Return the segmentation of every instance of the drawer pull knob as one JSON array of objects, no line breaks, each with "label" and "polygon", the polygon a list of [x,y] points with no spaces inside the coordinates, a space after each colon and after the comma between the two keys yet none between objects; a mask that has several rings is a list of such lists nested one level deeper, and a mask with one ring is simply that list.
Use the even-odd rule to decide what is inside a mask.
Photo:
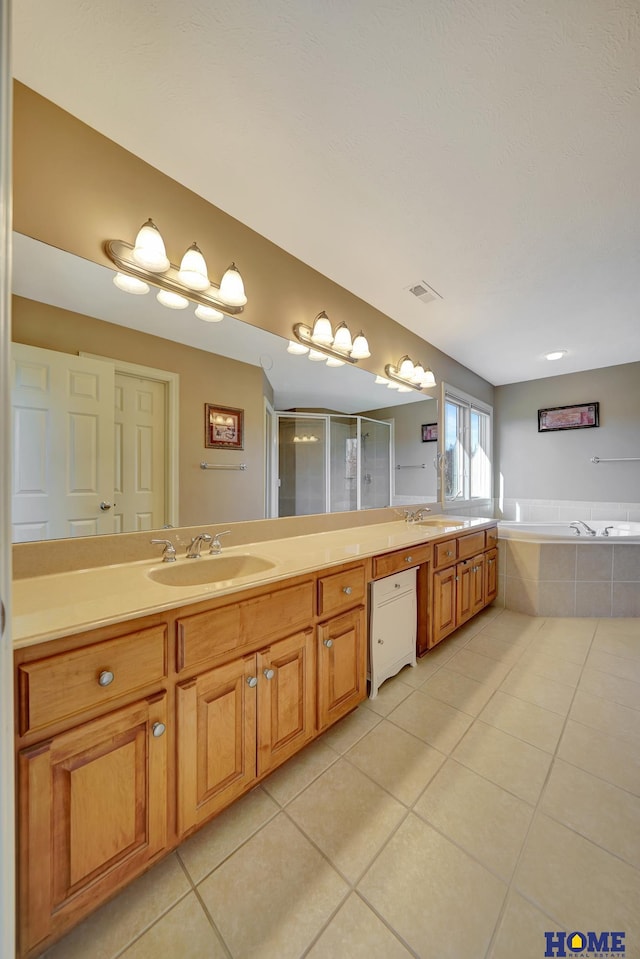
[{"label": "drawer pull knob", "polygon": [[107,687],[113,682],[115,677],[113,672],[108,670],[104,670],[99,674],[98,681],[99,685],[103,687]]},{"label": "drawer pull knob", "polygon": [[453,551],[449,550],[447,550],[445,555],[449,557],[453,556]]},{"label": "drawer pull knob", "polygon": [[253,676],[247,678],[247,683],[250,688],[252,688],[256,687],[257,683],[258,682],[257,677]]},{"label": "drawer pull knob", "polygon": [[412,562],[412,556],[410,555],[405,557],[405,562],[408,563]]},{"label": "drawer pull knob", "polygon": [[394,586],[395,589],[401,588],[401,584],[399,583],[395,583]]},{"label": "drawer pull knob", "polygon": [[152,735],[156,738],[160,737],[166,732],[166,727],[164,723],[160,722],[155,722],[152,726]]},{"label": "drawer pull knob", "polygon": [[351,595],[352,593],[352,587],[350,586],[344,586],[343,588],[343,592],[347,595]]},{"label": "drawer pull knob", "polygon": [[266,679],[269,680],[273,679],[273,678],[275,674],[274,670],[271,668],[265,668],[263,672]]},{"label": "drawer pull knob", "polygon": [[324,638],[323,643],[327,648],[331,648],[333,645],[333,640],[331,639],[325,639]]}]

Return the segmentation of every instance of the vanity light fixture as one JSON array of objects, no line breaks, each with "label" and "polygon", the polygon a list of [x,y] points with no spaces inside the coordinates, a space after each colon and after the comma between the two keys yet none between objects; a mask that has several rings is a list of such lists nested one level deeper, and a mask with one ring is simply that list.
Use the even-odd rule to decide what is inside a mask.
[{"label": "vanity light fixture", "polygon": [[164,305],[174,309],[185,309],[190,303],[196,306],[196,316],[208,322],[219,322],[225,314],[235,315],[241,312],[247,301],[242,278],[235,264],[231,264],[224,274],[218,287],[209,280],[205,259],[196,243],[192,243],[183,256],[179,268],[171,263],[166,254],[164,242],[156,226],[150,218],[139,230],[134,244],[114,239],[105,242],[105,251],[118,269],[114,282],[121,290],[140,295],[149,291],[150,285],[158,289],[157,299]]},{"label": "vanity light fixture", "polygon": [[287,352],[300,355],[309,352],[309,359],[316,361],[326,360],[328,366],[341,366],[347,363],[355,363],[371,355],[367,339],[361,331],[354,338],[345,322],[341,322],[334,333],[330,320],[325,311],[321,311],[316,317],[312,327],[302,323],[296,323],[292,329],[296,339],[289,342]]},{"label": "vanity light fixture", "polygon": [[[412,390],[421,391],[425,388],[430,388],[436,385],[434,374],[430,369],[424,368],[421,362],[414,363],[408,355],[403,355],[396,365],[390,364],[385,365],[385,374],[388,380],[387,385],[391,388],[396,388],[403,393]],[[375,382],[382,382],[385,378],[379,377]]]}]

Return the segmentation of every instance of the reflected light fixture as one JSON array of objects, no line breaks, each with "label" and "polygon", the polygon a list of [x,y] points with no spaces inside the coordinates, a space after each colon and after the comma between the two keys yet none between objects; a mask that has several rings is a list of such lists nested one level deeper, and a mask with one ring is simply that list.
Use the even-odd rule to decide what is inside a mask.
[{"label": "reflected light fixture", "polygon": [[[385,375],[387,379],[387,385],[391,388],[395,388],[402,392],[413,390],[421,391],[426,388],[430,388],[436,385],[435,376],[429,368],[425,368],[421,362],[414,363],[408,355],[403,355],[396,365],[390,364],[385,365]],[[379,377],[375,382],[383,382],[385,378]]]},{"label": "reflected light fixture", "polygon": [[114,283],[121,290],[139,295],[149,292],[151,285],[158,289],[157,298],[163,305],[173,309],[184,309],[191,304],[195,305],[198,318],[208,322],[218,322],[223,319],[225,314],[235,315],[241,312],[247,301],[242,278],[235,264],[231,264],[224,274],[219,286],[210,281],[204,256],[195,242],[183,254],[179,268],[170,262],[166,254],[164,241],[155,223],[150,218],[139,230],[134,244],[114,239],[105,242],[105,252],[118,269]]},{"label": "reflected light fixture", "polygon": [[310,359],[315,361],[326,360],[327,365],[335,367],[350,363],[355,363],[371,355],[366,337],[360,331],[354,338],[345,322],[341,322],[334,333],[330,320],[325,311],[321,311],[315,318],[312,327],[302,323],[296,323],[292,329],[296,339],[289,341],[287,352],[300,355],[308,351]]}]

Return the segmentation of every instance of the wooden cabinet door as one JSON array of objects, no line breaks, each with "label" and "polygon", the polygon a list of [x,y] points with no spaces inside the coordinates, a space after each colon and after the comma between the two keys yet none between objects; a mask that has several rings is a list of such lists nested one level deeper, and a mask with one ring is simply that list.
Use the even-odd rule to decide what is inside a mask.
[{"label": "wooden cabinet door", "polygon": [[457,564],[456,571],[456,626],[460,626],[474,615],[473,600],[474,591],[473,586],[474,577],[472,560],[468,560]]},{"label": "wooden cabinet door", "polygon": [[258,698],[258,775],[265,773],[282,763],[313,738],[315,730],[315,650],[312,628],[277,642],[257,656]]},{"label": "wooden cabinet door", "polygon": [[473,558],[472,563],[471,594],[471,615],[474,615],[485,607],[485,585],[484,581],[485,569],[485,558],[484,554],[479,554]]},{"label": "wooden cabinet door", "polygon": [[366,648],[363,607],[359,607],[318,626],[317,654],[318,658],[318,725],[320,730],[325,729],[355,707],[366,695]]},{"label": "wooden cabinet door", "polygon": [[498,589],[498,549],[491,549],[485,554],[484,575],[484,604],[486,605],[492,602],[496,598]]},{"label": "wooden cabinet door", "polygon": [[18,753],[19,819],[19,935],[21,955],[36,947],[39,942],[57,937],[136,874],[143,871],[144,864],[164,849],[167,839],[167,769],[166,694],[160,694],[77,727]]},{"label": "wooden cabinet door", "polygon": [[456,566],[440,571],[436,571],[433,575],[433,631],[431,646],[435,645],[452,632],[456,627]]},{"label": "wooden cabinet door", "polygon": [[177,685],[177,757],[178,830],[181,835],[208,819],[245,791],[256,776],[256,696],[257,692],[256,657],[252,655],[213,669]]}]

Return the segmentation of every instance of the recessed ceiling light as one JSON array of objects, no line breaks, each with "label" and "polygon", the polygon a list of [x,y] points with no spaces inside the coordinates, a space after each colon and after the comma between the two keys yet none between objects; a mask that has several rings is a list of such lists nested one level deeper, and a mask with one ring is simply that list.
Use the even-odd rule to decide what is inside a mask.
[{"label": "recessed ceiling light", "polygon": [[550,361],[560,360],[567,352],[566,350],[557,350],[544,354],[545,358]]}]

